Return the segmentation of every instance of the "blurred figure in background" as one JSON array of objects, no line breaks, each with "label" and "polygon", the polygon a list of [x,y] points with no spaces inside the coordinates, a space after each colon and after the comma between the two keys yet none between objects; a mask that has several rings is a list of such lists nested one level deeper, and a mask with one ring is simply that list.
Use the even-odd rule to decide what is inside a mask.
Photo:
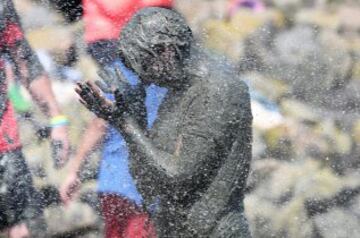
[{"label": "blurred figure in background", "polygon": [[[94,149],[99,144],[103,144],[98,184],[98,191],[100,198],[102,211],[105,222],[105,236],[110,238],[125,237],[155,237],[155,231],[147,213],[142,207],[142,198],[137,190],[128,166],[128,149],[124,140],[117,130],[108,126],[106,122],[99,118],[94,118],[88,125],[82,141],[78,148],[76,155],[70,163],[70,171],[68,175],[60,189],[61,198],[66,204],[71,200],[74,193],[79,188],[80,182],[78,175],[82,162]],[[140,85],[136,75],[126,68],[120,60],[117,48],[118,39],[122,28],[139,9],[150,6],[156,6],[172,8],[172,0],[149,0],[145,1],[135,0],[83,0],[85,31],[85,40],[88,46],[88,52],[94,58],[101,68],[111,72],[114,68],[119,68],[132,87],[130,90],[138,89],[146,92],[146,98],[139,99],[146,109],[147,113],[146,120],[147,127],[151,127],[162,99],[166,93],[165,89],[152,85],[146,88]],[[109,91],[119,87],[119,82],[113,81],[109,83]],[[108,99],[113,99],[113,95],[107,94]]]},{"label": "blurred figure in background", "polygon": [[0,229],[8,229],[8,233],[9,237],[26,237],[30,235],[26,222],[32,220],[41,214],[41,206],[32,183],[32,178],[22,153],[17,124],[14,113],[13,107],[9,100],[7,93],[7,86],[5,60],[11,62],[22,82],[26,87],[44,112],[50,119],[50,126],[52,127],[51,136],[52,140],[61,143],[62,147],[60,154],[60,163],[64,163],[68,154],[69,143],[67,133],[67,129],[68,119],[61,112],[55,99],[52,91],[50,82],[40,63],[27,42],[21,29],[20,22],[13,4],[11,0],[2,0],[0,3],[0,50],[1,54],[0,65],[0,82],[1,86],[0,99],[0,115],[1,119],[0,128],[0,217]]}]

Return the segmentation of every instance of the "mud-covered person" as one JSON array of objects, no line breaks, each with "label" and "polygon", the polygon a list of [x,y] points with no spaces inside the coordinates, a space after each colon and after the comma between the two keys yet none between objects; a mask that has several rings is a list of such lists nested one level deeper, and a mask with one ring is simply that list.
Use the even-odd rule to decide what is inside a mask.
[{"label": "mud-covered person", "polygon": [[119,90],[115,91],[116,103],[107,101],[96,86],[90,83],[80,84],[76,90],[81,97],[80,101],[90,110],[116,127],[123,135],[130,149],[131,168],[139,189],[148,206],[157,201],[157,210],[153,213],[159,237],[251,237],[244,213],[243,197],[251,160],[252,118],[248,89],[236,74],[231,65],[221,58],[216,58],[202,50],[194,41],[191,30],[181,15],[174,11],[160,8],[147,8],[138,12],[122,30],[119,46],[125,64],[136,72],[144,84],[155,84],[167,88],[168,92],[159,110],[158,116],[152,129],[145,130],[133,120],[134,105],[126,101]]}]

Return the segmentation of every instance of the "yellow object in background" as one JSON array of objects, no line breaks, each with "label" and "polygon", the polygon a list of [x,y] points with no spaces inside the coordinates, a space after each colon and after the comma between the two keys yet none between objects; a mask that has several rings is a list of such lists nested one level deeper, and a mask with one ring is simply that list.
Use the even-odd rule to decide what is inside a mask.
[{"label": "yellow object in background", "polygon": [[205,34],[206,36],[204,40],[207,47],[220,53],[224,53],[233,60],[239,60],[243,52],[243,45],[242,43],[247,36],[254,32],[266,23],[269,22],[273,22],[277,26],[282,26],[284,22],[284,18],[280,11],[269,10],[259,13],[254,12],[250,10],[245,9],[241,9],[229,20],[222,19],[220,20],[209,20],[204,24]]}]

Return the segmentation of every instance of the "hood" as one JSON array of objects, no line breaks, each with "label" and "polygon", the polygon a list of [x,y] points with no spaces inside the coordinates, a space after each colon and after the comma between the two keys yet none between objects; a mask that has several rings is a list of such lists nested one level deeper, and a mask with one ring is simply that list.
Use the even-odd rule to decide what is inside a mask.
[{"label": "hood", "polygon": [[138,74],[140,78],[146,81],[151,80],[158,81],[153,83],[162,85],[167,80],[174,80],[181,77],[181,71],[186,60],[190,55],[190,50],[193,39],[192,33],[184,18],[180,14],[175,11],[163,8],[149,7],[141,10],[136,14],[132,18],[122,31],[119,43],[119,48],[121,56],[128,67],[132,69]]}]

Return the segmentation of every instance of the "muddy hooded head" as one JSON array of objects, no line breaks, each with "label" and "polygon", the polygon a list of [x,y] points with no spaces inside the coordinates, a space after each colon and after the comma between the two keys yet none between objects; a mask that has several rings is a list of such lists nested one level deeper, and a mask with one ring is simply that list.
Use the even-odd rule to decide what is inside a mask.
[{"label": "muddy hooded head", "polygon": [[184,69],[190,56],[190,50],[193,39],[192,33],[184,18],[178,13],[172,10],[161,8],[151,7],[139,11],[122,30],[119,45],[120,53],[126,65],[135,71],[144,82],[149,83],[154,83],[161,86],[171,86],[185,78],[185,74]]}]

